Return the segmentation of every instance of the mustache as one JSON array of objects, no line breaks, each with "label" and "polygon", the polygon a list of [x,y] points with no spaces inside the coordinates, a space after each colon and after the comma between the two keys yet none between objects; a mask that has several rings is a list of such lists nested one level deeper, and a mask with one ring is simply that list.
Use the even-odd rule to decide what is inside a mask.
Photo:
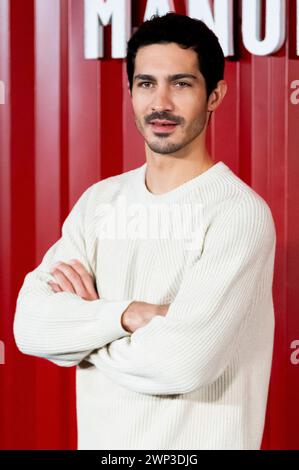
[{"label": "mustache", "polygon": [[151,115],[146,117],[145,120],[148,125],[152,120],[164,120],[171,121],[177,124],[179,124],[182,122],[182,118],[173,116],[168,115],[170,114],[162,113],[154,113]]}]

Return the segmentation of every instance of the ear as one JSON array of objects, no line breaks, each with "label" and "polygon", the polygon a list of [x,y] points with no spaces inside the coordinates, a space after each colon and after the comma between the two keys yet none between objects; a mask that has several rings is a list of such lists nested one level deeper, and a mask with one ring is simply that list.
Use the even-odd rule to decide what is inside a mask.
[{"label": "ear", "polygon": [[217,86],[212,92],[209,97],[208,102],[208,111],[214,111],[220,105],[226,94],[228,87],[227,82],[224,80],[220,80],[217,84]]}]

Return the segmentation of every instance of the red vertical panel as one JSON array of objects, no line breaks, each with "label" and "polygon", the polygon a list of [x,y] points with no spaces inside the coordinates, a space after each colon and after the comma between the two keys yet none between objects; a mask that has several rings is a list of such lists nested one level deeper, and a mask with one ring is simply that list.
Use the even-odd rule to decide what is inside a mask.
[{"label": "red vertical panel", "polygon": [[9,24],[10,30],[10,109],[11,115],[10,163],[11,174],[10,185],[11,209],[11,288],[12,300],[9,310],[4,313],[9,319],[9,335],[6,340],[7,354],[7,366],[5,370],[5,384],[9,388],[5,401],[5,406],[9,411],[9,425],[6,430],[6,447],[11,448],[34,448],[35,438],[35,403],[36,399],[35,378],[35,365],[33,359],[22,354],[15,348],[12,329],[15,303],[16,298],[26,273],[34,266],[35,254],[35,196],[34,192],[35,184],[35,155],[34,140],[35,124],[34,101],[34,3],[30,0],[23,2],[19,0],[11,0],[9,4],[10,10]]},{"label": "red vertical panel", "polygon": [[0,449],[9,447],[9,438],[8,431],[10,427],[10,403],[7,403],[12,382],[12,378],[10,374],[11,368],[11,364],[6,357],[10,331],[10,317],[9,313],[11,310],[11,285],[10,281],[11,277],[11,211],[10,188],[10,176],[11,172],[10,165],[10,95],[9,44],[9,4],[8,0],[0,0],[0,80],[4,81],[5,91],[5,104],[0,105],[0,261],[0,279],[2,295],[0,301],[0,339],[4,344],[4,364],[0,364]]},{"label": "red vertical panel", "polygon": [[251,79],[252,55],[246,50],[241,41],[241,37],[239,37],[238,46],[241,59],[238,63],[239,75],[239,90],[238,94],[239,110],[239,132],[238,136],[239,144],[239,170],[238,174],[247,184],[251,184],[251,168],[252,146],[252,86]]},{"label": "red vertical panel", "polygon": [[[281,196],[286,193],[285,170],[287,166],[287,155],[285,151],[286,138],[284,125],[285,119],[285,103],[287,99],[285,83],[285,72],[286,68],[285,49],[269,59],[269,86],[268,109],[269,131],[268,168],[267,172],[268,184],[267,199],[271,207],[276,225],[277,235],[276,267],[273,290],[274,296],[274,304],[276,321],[274,353],[266,422],[265,431],[264,447],[283,448],[286,434],[286,374],[287,349],[286,340],[285,290],[286,277],[285,268],[285,259],[283,248],[286,244],[285,217],[285,198]],[[277,403],[281,404],[278,408]]]},{"label": "red vertical panel", "polygon": [[[270,195],[270,182],[271,176],[270,172],[271,144],[273,136],[272,119],[272,100],[271,63],[269,57],[257,57],[253,56],[251,62],[251,76],[252,84],[251,91],[252,95],[251,100],[251,149],[252,151],[250,164],[251,170],[251,176],[250,181],[251,185],[271,206]],[[279,352],[280,357],[276,357],[274,350],[272,373],[272,383],[275,378],[273,374],[275,363],[279,366],[284,365],[282,361],[282,356],[285,350],[285,345],[284,341],[279,341],[279,345],[283,345]],[[262,449],[267,449],[271,442],[271,435],[268,434],[267,421],[266,419]],[[285,423],[283,419],[284,414],[280,412],[280,416],[277,415],[281,422],[281,426],[278,431],[285,436],[284,427]],[[284,322],[279,329],[279,336],[277,336],[277,328],[275,333],[276,337],[276,341],[283,339]],[[283,399],[284,393],[285,381],[282,381],[280,393]],[[271,388],[271,384],[268,399],[268,410],[270,404]],[[276,97],[275,103],[281,105]],[[278,322],[276,310],[276,327]],[[267,415],[268,420],[270,415]],[[247,109],[249,108],[247,102]]]},{"label": "red vertical panel", "polygon": [[[67,94],[65,84],[61,79],[62,69],[67,68],[67,62],[61,63],[60,56],[61,37],[63,33],[60,29],[60,9],[65,2],[58,0],[35,0],[35,24],[36,38],[35,42],[36,62],[36,133],[35,137],[36,149],[36,240],[37,264],[41,260],[45,252],[60,236],[62,219],[60,193],[64,193],[63,187],[68,187],[68,174],[61,174],[61,164],[67,157],[62,151],[61,144],[67,137],[64,120],[67,122],[67,113],[61,116],[61,107]],[[60,368],[42,359],[36,359],[36,393],[38,398],[36,402],[36,448],[64,448],[68,447],[69,409],[69,380],[74,371]]]},{"label": "red vertical panel", "polygon": [[[223,160],[234,170],[237,172],[239,168],[239,160],[240,156],[239,145],[239,125],[240,121],[239,116],[239,101],[238,97],[239,91],[239,70],[238,63],[230,61],[226,61],[225,72],[225,79],[228,84],[228,90],[225,98],[221,105],[214,113],[212,124],[212,133],[213,139],[212,154],[215,161]],[[222,145],[224,141],[226,145]]]},{"label": "red vertical panel", "polygon": [[101,137],[100,158],[101,170],[101,178],[105,178],[109,176],[118,174],[123,172],[123,151],[122,120],[123,113],[122,104],[123,95],[122,82],[122,69],[123,59],[111,59],[111,24],[105,28],[104,41],[105,48],[104,57],[100,63],[100,100],[101,124],[99,128],[99,132]]},{"label": "red vertical panel", "polygon": [[99,129],[101,125],[100,116],[99,83],[99,72],[100,62],[96,60],[84,60],[83,43],[84,32],[83,13],[83,2],[80,0],[69,0],[69,26],[70,30],[69,37],[69,149],[69,185],[70,205],[72,206],[85,189],[93,183],[100,179],[100,164],[99,157],[100,135]]},{"label": "red vertical panel", "polygon": [[299,299],[298,286],[299,270],[298,266],[299,256],[299,166],[299,104],[295,105],[291,102],[290,96],[292,91],[291,86],[292,82],[299,79],[299,57],[295,55],[296,33],[296,26],[295,22],[296,14],[295,1],[289,4],[290,15],[289,40],[286,55],[287,59],[286,82],[286,104],[287,114],[285,123],[286,137],[286,149],[288,158],[286,170],[287,178],[287,186],[285,195],[287,214],[286,222],[287,226],[286,256],[287,262],[287,283],[285,286],[287,298],[286,311],[284,312],[287,318],[287,360],[288,375],[287,390],[287,444],[289,449],[299,449],[299,435],[298,431],[299,413],[298,405],[299,387],[299,365],[292,364],[290,360],[290,356],[292,352],[291,345],[292,341],[299,340],[299,330],[298,309]]},{"label": "red vertical panel", "polygon": [[252,61],[252,99],[251,103],[252,109],[252,153],[251,157],[252,161],[252,178],[251,182],[257,192],[266,197],[268,173],[269,140],[271,136],[270,133],[269,106],[269,88],[270,84],[269,61],[269,57],[263,57],[253,56]]},{"label": "red vertical panel", "polygon": [[286,179],[286,172],[288,157],[286,149],[286,109],[288,98],[286,83],[286,71],[287,61],[285,47],[274,56],[269,59],[269,75],[270,79],[268,100],[269,104],[268,114],[269,126],[268,172],[268,201],[271,207],[276,224],[277,234],[276,267],[273,287],[276,324],[273,363],[268,404],[268,419],[265,432],[268,432],[269,440],[268,447],[280,449],[287,448],[287,429],[288,425],[286,421],[287,397],[287,389],[288,385],[286,375],[288,356],[286,332],[287,328],[286,303],[286,288],[287,282],[285,248],[287,241],[287,236],[285,220],[286,210],[286,196],[287,192]]},{"label": "red vertical panel", "polygon": [[[40,262],[45,252],[59,236],[60,215],[59,196],[60,183],[59,148],[59,6],[57,1],[35,0],[35,53],[36,69],[35,84],[36,94],[35,98],[36,108],[36,131],[35,138],[36,152],[35,156],[36,160],[35,200],[36,204],[36,252],[37,258],[36,263]],[[60,420],[62,421],[59,411],[59,399],[60,391],[59,377],[61,370],[43,359],[36,358],[36,393],[38,398],[36,402],[36,448],[49,448],[58,446],[61,439],[60,430]],[[55,387],[50,386],[55,383]]]},{"label": "red vertical panel", "polygon": [[[60,74],[59,78],[60,90],[60,178],[60,218],[62,224],[69,212],[69,207],[68,203],[69,199],[69,23],[70,25],[69,16],[70,11],[69,6],[69,0],[59,0],[60,12],[59,24],[60,32]],[[61,448],[68,449],[76,449],[77,445],[76,406],[76,396],[75,392],[76,388],[76,368],[70,368],[65,374],[61,374],[61,398],[59,401],[63,423],[60,422],[63,439],[61,442]]]},{"label": "red vertical panel", "polygon": [[[272,206],[270,198],[271,194],[271,186],[276,180],[272,180],[271,169],[271,154],[273,134],[273,129],[278,125],[272,121],[272,113],[275,107],[278,106],[283,109],[284,101],[283,94],[275,95],[275,91],[272,86],[272,78],[271,57],[262,57],[252,56],[252,63],[251,71],[252,83],[252,98],[251,102],[252,128],[251,183],[252,187]],[[281,398],[281,408],[275,412],[274,418],[280,425],[274,428],[279,436],[276,448],[285,448],[286,428],[285,416],[286,390],[286,376],[285,378],[286,368],[285,317],[275,304],[276,329],[275,332],[275,342],[270,390],[268,400],[268,409],[271,412],[267,414],[267,419],[272,420],[271,405],[271,392],[274,384],[276,396]],[[266,435],[262,447],[266,448],[267,444],[273,448],[273,443],[272,439],[276,437],[270,433],[267,440]],[[280,382],[278,385],[275,371],[279,371],[280,378]],[[283,81],[283,75],[276,78],[277,83]],[[283,152],[283,142],[276,142],[281,145],[281,149]],[[267,423],[266,421],[265,435],[267,432]],[[278,244],[280,235],[278,232]],[[277,351],[277,345],[280,345]]]}]

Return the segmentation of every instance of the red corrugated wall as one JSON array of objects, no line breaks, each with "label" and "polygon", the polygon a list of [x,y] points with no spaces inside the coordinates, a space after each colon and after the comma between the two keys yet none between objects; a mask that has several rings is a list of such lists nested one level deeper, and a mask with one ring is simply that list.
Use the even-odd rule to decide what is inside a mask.
[{"label": "red corrugated wall", "polygon": [[[5,349],[5,363],[0,365],[0,449],[75,449],[77,442],[75,396],[75,369],[60,368],[45,360],[24,355],[16,348],[12,329],[16,298],[26,273],[40,262],[46,250],[59,238],[62,223],[82,191],[98,180],[135,168],[145,161],[144,144],[135,127],[127,85],[124,59],[111,59],[110,26],[105,29],[105,58],[101,60],[83,60],[83,0],[0,0],[0,79],[6,86],[6,103],[0,106],[0,196],[1,218],[0,235],[1,275],[0,340]],[[265,199],[271,207],[277,228],[277,246],[274,281],[274,299],[276,319],[276,332],[273,365],[263,445],[263,449],[299,449],[298,421],[299,366],[291,362],[291,343],[299,338],[299,208],[299,105],[291,104],[291,83],[299,78],[299,59],[296,55],[296,1],[288,0],[287,5],[287,41],[280,51],[268,57],[260,57],[249,54],[242,45],[240,30],[241,5],[235,0],[236,43],[239,54],[238,60],[226,60],[226,76],[229,86],[228,95],[214,116],[208,135],[208,146],[216,161],[222,160]],[[133,27],[142,23],[146,1],[132,1]],[[177,13],[186,13],[184,0],[174,1]]]}]

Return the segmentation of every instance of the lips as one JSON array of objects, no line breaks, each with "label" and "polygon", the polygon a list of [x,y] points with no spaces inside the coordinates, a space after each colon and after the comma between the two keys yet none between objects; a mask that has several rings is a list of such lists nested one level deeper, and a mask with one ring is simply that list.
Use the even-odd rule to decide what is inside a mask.
[{"label": "lips", "polygon": [[166,120],[154,120],[150,122],[151,124],[164,125],[170,125],[177,124],[172,121]]},{"label": "lips", "polygon": [[174,130],[177,125],[177,123],[172,122],[174,121],[160,120],[154,120],[150,122],[150,123],[152,127],[155,131],[163,132],[167,131],[168,132]]}]

